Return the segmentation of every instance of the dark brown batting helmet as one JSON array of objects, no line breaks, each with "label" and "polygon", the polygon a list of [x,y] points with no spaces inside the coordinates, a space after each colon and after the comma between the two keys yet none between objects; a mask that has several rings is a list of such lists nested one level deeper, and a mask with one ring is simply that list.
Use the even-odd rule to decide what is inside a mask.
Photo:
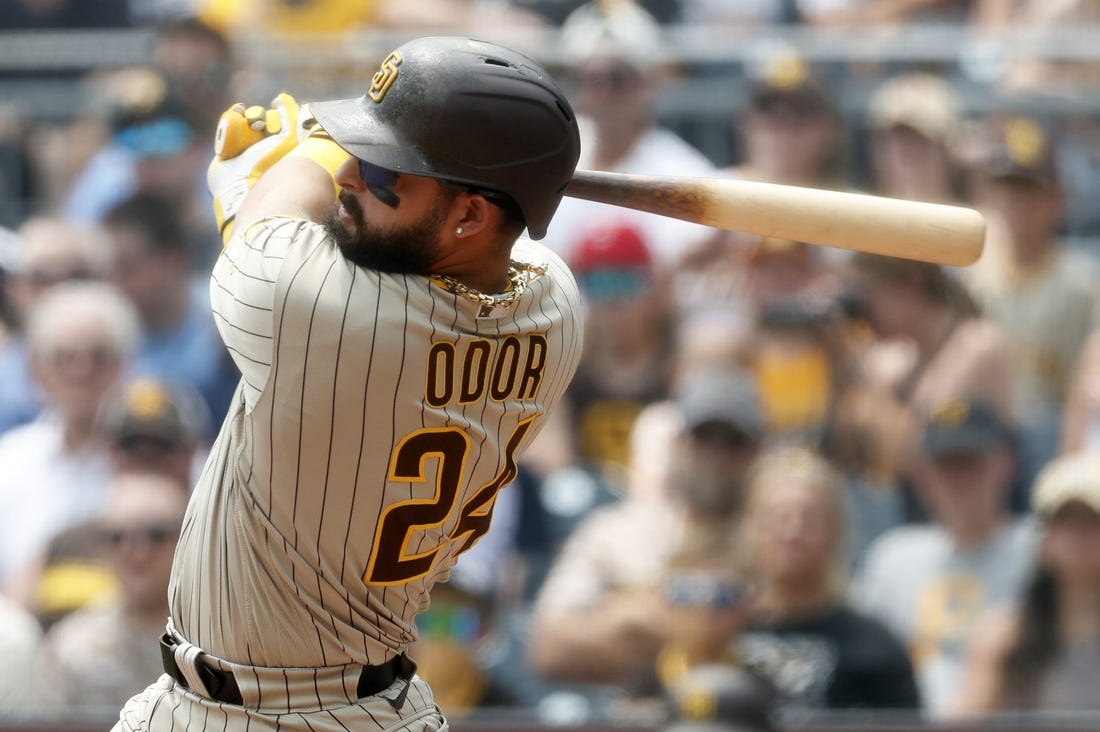
[{"label": "dark brown batting helmet", "polygon": [[518,205],[532,239],[542,238],[577,165],[580,147],[576,118],[562,90],[537,63],[526,56],[493,43],[458,37],[427,37],[406,42],[388,55],[373,78],[371,87],[362,97],[310,104],[314,117],[339,145],[356,157],[389,170],[442,179],[507,195]]}]

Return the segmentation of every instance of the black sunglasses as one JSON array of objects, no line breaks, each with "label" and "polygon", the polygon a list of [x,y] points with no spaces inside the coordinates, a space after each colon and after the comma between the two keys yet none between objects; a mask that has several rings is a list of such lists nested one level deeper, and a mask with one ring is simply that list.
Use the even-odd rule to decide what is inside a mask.
[{"label": "black sunglasses", "polygon": [[125,528],[106,528],[103,532],[103,537],[109,546],[116,548],[128,543],[135,543],[145,545],[161,545],[178,536],[178,529],[173,525],[159,525],[138,526]]},{"label": "black sunglasses", "polygon": [[[397,182],[397,172],[378,166],[358,158],[358,169],[360,177],[371,194],[386,205],[396,209],[400,202],[400,198],[390,190]],[[501,206],[508,206],[511,200],[507,195],[456,181],[440,179],[440,182],[458,187],[472,194],[481,195],[492,203]]]},{"label": "black sunglasses", "polygon": [[371,194],[384,204],[396,210],[400,202],[400,198],[390,190],[396,183],[398,175],[395,171],[389,170],[359,159],[357,164],[360,177]]}]

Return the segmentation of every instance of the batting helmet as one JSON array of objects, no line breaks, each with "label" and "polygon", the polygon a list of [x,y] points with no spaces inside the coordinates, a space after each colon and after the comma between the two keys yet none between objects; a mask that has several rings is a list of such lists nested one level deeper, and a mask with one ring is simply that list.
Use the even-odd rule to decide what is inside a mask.
[{"label": "batting helmet", "polygon": [[425,37],[405,43],[387,56],[363,97],[310,104],[314,116],[337,143],[355,157],[390,170],[442,179],[505,194],[515,201],[523,215],[530,237],[542,238],[576,167],[580,146],[575,115],[558,85],[531,58],[493,43],[455,37]]}]

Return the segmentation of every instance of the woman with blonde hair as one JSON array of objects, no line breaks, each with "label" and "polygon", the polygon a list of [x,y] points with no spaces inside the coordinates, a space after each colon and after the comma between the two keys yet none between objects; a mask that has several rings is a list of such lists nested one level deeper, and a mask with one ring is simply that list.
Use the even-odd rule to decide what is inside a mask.
[{"label": "woman with blonde hair", "polygon": [[846,573],[847,509],[842,479],[833,466],[818,453],[800,446],[781,446],[767,452],[758,460],[749,476],[741,531],[747,575],[754,581],[756,600],[751,624],[735,641],[736,655],[744,665],[772,680],[786,705],[809,710],[862,708],[913,709],[920,705],[912,667],[901,643],[881,624],[850,609],[846,600],[848,582]]}]

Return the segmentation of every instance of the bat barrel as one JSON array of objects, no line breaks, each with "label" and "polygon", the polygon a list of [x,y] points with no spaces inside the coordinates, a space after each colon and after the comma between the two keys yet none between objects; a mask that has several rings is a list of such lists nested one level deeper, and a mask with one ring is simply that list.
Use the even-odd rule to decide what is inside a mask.
[{"label": "bat barrel", "polygon": [[827,246],[952,265],[971,265],[981,254],[985,236],[985,222],[980,213],[970,208],[912,201],[870,195],[731,179],[667,178],[578,170],[564,193],[569,196],[637,209],[719,228]]}]

